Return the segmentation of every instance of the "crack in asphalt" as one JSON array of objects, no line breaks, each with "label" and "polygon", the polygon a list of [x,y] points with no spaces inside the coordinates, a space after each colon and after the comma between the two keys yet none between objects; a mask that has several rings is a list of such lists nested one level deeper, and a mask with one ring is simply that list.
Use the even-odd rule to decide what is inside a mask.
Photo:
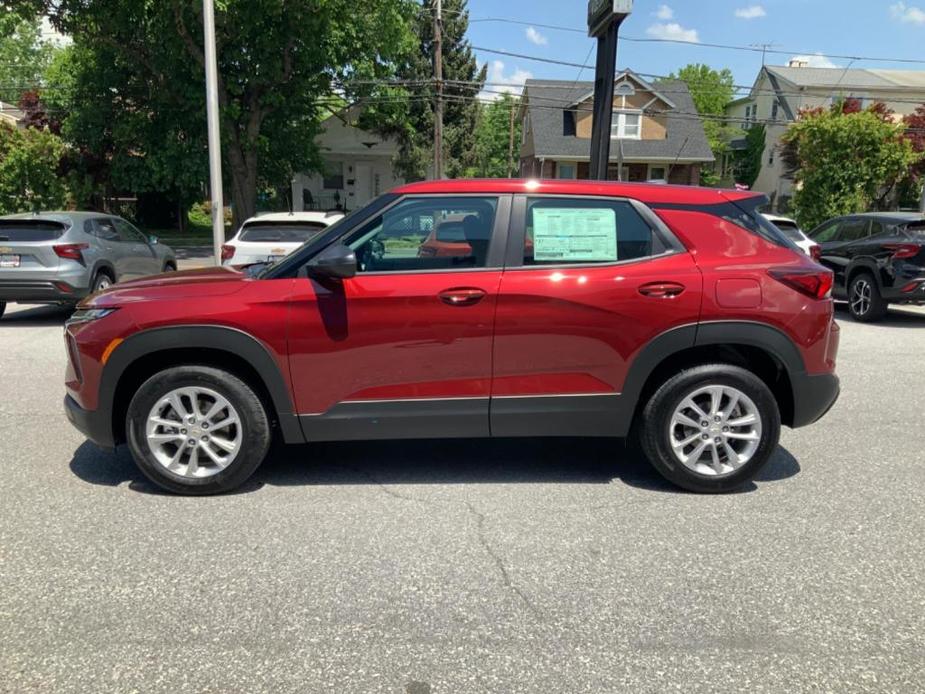
[{"label": "crack in asphalt", "polygon": [[544,615],[533,603],[522,589],[513,582],[502,558],[494,550],[488,542],[484,532],[486,516],[477,510],[470,502],[466,501],[465,503],[470,513],[476,518],[477,537],[480,544],[496,565],[500,574],[502,582],[506,588],[514,593],[536,617],[540,618]]}]

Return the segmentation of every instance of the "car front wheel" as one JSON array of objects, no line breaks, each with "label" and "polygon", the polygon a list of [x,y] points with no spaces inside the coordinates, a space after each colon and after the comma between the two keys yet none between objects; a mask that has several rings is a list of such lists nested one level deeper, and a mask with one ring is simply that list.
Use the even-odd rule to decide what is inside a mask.
[{"label": "car front wheel", "polygon": [[138,467],[152,482],[169,491],[189,495],[203,495],[227,492],[241,485],[251,476],[266,456],[271,437],[268,416],[260,399],[246,383],[228,372],[206,366],[178,366],[159,372],[143,383],[134,396],[128,410],[126,428],[129,447]]},{"label": "car front wheel", "polygon": [[778,444],[780,432],[780,414],[776,400],[766,384],[751,372],[736,366],[717,364],[700,366],[686,370],[669,379],[654,393],[645,406],[640,434],[643,451],[659,473],[679,487],[700,493],[716,493],[734,490],[752,481],[767,462]]}]

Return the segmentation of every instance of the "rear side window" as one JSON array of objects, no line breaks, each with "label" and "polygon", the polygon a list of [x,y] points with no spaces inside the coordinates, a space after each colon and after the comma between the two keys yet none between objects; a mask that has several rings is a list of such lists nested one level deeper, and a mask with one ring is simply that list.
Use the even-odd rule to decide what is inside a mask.
[{"label": "rear side window", "polygon": [[860,219],[851,219],[843,221],[840,226],[838,234],[838,240],[846,242],[856,241],[866,238],[868,235],[869,224],[867,219],[862,218]]},{"label": "rear side window", "polygon": [[606,264],[643,258],[664,252],[664,248],[650,227],[629,202],[614,200],[557,198],[532,198],[527,201],[526,228],[523,262],[526,266],[569,264]]},{"label": "rear side window", "polygon": [[62,236],[66,228],[64,224],[52,222],[34,222],[18,220],[14,221],[0,221],[0,242],[36,242],[56,240]]},{"label": "rear side window", "polygon": [[253,223],[243,227],[239,236],[240,241],[260,243],[303,243],[314,237],[327,228],[325,224],[318,222],[301,222],[299,223]]}]

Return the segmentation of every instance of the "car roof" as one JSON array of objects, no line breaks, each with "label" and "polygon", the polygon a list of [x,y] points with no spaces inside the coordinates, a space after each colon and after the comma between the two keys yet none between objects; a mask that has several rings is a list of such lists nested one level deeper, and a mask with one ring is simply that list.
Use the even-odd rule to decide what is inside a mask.
[{"label": "car roof", "polygon": [[925,221],[925,214],[918,212],[871,212],[869,213],[861,213],[850,215],[846,215],[841,218],[868,218],[884,220],[895,222]]},{"label": "car roof", "polygon": [[0,216],[0,220],[21,220],[50,221],[75,225],[79,224],[87,219],[103,217],[113,217],[118,216],[102,212],[80,211],[44,211],[32,213],[22,213]]},{"label": "car roof", "polygon": [[732,201],[764,197],[762,193],[687,186],[646,183],[635,183],[576,180],[492,179],[458,179],[429,181],[407,184],[393,189],[394,194],[522,194],[586,195],[591,196],[628,197],[647,203],[666,203],[704,205],[725,203]]},{"label": "car roof", "polygon": [[258,214],[246,220],[243,224],[246,225],[256,222],[324,222],[329,223],[344,215],[344,213],[339,211],[323,212],[325,211],[305,211],[301,212],[289,212]]}]

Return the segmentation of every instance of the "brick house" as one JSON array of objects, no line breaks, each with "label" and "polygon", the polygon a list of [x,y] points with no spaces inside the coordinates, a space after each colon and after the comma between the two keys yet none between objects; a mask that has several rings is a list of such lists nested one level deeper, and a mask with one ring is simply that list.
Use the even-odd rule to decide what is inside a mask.
[{"label": "brick house", "polygon": [[[632,181],[665,180],[671,183],[698,185],[701,165],[714,162],[714,158],[687,86],[684,82],[671,80],[648,83],[632,72],[624,71],[615,78],[609,179]],[[523,177],[585,179],[589,177],[593,103],[593,82],[531,80],[525,84],[519,116],[523,126],[523,137],[520,154],[520,172]]]}]

